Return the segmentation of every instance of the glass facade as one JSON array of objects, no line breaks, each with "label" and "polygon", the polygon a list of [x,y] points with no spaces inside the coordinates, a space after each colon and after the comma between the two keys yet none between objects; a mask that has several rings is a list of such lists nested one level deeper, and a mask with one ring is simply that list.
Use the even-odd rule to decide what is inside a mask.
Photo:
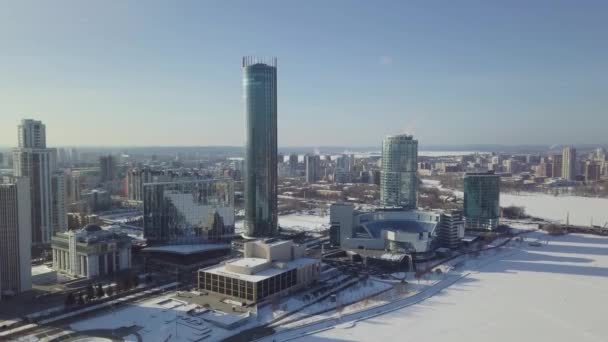
[{"label": "glass facade", "polygon": [[380,190],[381,188],[381,202],[383,206],[398,206],[406,208],[415,208],[417,201],[417,163],[418,141],[413,139],[412,135],[397,135],[386,137],[383,142],[382,153],[382,168]]},{"label": "glass facade", "polygon": [[297,284],[297,269],[292,269],[260,281],[254,282],[208,272],[199,272],[199,289],[203,289],[212,292],[245,300],[251,302],[256,302],[270,296],[293,287]]},{"label": "glass facade", "polygon": [[466,227],[469,229],[492,229],[497,228],[500,211],[499,199],[500,191],[500,178],[492,172],[486,173],[467,173],[464,177],[464,212]]},{"label": "glass facade", "polygon": [[144,184],[144,236],[151,244],[166,243],[195,243],[207,241],[217,241],[229,239],[234,233],[234,185],[232,179],[220,179],[218,180],[200,180]]},{"label": "glass facade", "polygon": [[246,122],[246,148],[244,188],[245,192],[245,228],[248,236],[257,237],[275,236],[277,229],[277,86],[277,77],[276,58],[270,63],[263,63],[254,58],[245,57],[242,64]]}]

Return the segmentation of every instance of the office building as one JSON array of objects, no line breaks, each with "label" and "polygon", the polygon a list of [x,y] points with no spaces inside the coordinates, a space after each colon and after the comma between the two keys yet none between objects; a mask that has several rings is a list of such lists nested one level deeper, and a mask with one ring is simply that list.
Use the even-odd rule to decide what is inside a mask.
[{"label": "office building", "polygon": [[67,221],[67,202],[66,175],[62,172],[53,172],[51,179],[52,205],[52,225],[53,233],[62,232],[68,230]]},{"label": "office building", "polygon": [[277,233],[277,95],[277,72],[276,59],[267,62],[251,57],[244,57],[242,63],[245,110],[247,124],[246,133],[246,147],[244,191],[245,203],[245,217],[244,222],[247,235],[253,237],[271,237]]},{"label": "office building", "polygon": [[294,245],[292,241],[278,241],[270,239],[265,241],[253,241],[244,243],[244,257],[218,265],[198,270],[198,290],[207,295],[234,300],[247,304],[251,304],[269,300],[306,287],[319,279],[320,267],[320,260],[304,257],[306,246]]},{"label": "office building", "polygon": [[576,150],[572,147],[565,147],[562,151],[562,178],[571,181],[575,180],[576,176]]},{"label": "office building", "polygon": [[16,178],[10,183],[0,185],[0,299],[5,296],[12,296],[31,289],[31,231],[30,182],[27,178]]},{"label": "office building", "polygon": [[306,178],[306,183],[312,183],[316,182],[320,179],[319,175],[320,167],[320,159],[318,155],[305,155]]},{"label": "office building", "polygon": [[56,153],[55,149],[46,148],[46,142],[45,138],[46,134],[45,126],[42,122],[28,119],[24,119],[18,127],[19,146],[13,152],[13,172],[15,177],[26,177],[30,180],[31,218],[32,229],[31,233],[33,245],[49,244],[53,231],[53,208],[52,204],[53,200],[51,177],[56,168]]},{"label": "office building", "polygon": [[106,182],[113,181],[116,176],[116,170],[115,159],[111,154],[106,156],[102,156],[99,158],[100,176],[100,182]]},{"label": "office building", "polygon": [[499,199],[500,195],[500,180],[499,176],[490,171],[485,173],[466,173],[464,177],[464,212],[466,229],[472,229],[493,230],[498,226],[500,211]]},{"label": "office building", "polygon": [[128,199],[138,201],[143,201],[143,186],[145,183],[149,183],[153,182],[153,178],[152,171],[148,168],[134,168],[127,171],[126,182],[127,191],[127,195]]},{"label": "office building", "polygon": [[417,201],[417,163],[418,141],[413,139],[412,135],[403,134],[399,135],[388,136],[384,139],[382,149],[382,164],[381,183],[380,187],[381,193],[381,202],[383,206],[410,208],[415,208]]},{"label": "office building", "polygon": [[234,210],[234,184],[232,179],[218,179],[216,180],[200,180],[169,182],[161,182],[144,184],[144,236],[151,245],[166,244],[190,244],[208,241],[221,241],[233,238],[235,217]]},{"label": "office building", "polygon": [[465,234],[465,225],[462,211],[458,210],[449,210],[441,213],[440,220],[437,230],[437,236],[439,244],[443,247],[454,249],[460,246]]},{"label": "office building", "polygon": [[74,277],[94,278],[98,276],[105,276],[131,268],[131,239],[128,235],[103,229],[97,225],[89,225],[79,230],[73,230],[56,234],[52,237],[52,246],[53,269],[59,272]]}]

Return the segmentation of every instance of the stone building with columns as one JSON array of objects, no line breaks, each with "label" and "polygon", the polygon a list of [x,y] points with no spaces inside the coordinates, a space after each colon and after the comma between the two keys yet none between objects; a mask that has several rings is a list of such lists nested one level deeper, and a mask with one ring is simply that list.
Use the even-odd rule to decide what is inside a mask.
[{"label": "stone building with columns", "polygon": [[105,230],[99,226],[90,224],[81,229],[58,233],[53,236],[52,241],[53,270],[75,277],[93,278],[111,274],[131,268],[131,238],[124,234]]}]

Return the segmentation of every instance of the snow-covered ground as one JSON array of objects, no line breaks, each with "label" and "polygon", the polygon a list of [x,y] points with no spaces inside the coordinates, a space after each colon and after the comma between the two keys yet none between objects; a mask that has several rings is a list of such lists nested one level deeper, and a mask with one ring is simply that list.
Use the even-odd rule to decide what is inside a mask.
[{"label": "snow-covered ground", "polygon": [[[187,314],[194,306],[172,298],[173,294],[162,297],[157,297],[134,305],[130,305],[107,314],[101,315],[72,324],[70,328],[75,331],[84,331],[96,329],[116,329],[121,327],[136,326],[141,327],[138,333],[144,341],[154,342],[159,341],[182,341],[189,342],[197,340],[208,334],[208,341],[218,341],[237,332],[223,329],[205,321],[207,313],[199,317],[194,317]],[[137,341],[137,337],[129,334],[124,341]],[[245,325],[237,330],[241,330],[251,326]]]},{"label": "snow-covered ground", "polygon": [[329,229],[329,215],[321,216],[317,214],[299,213],[293,214],[279,216],[278,220],[279,224],[282,228],[301,231],[318,232]]},{"label": "snow-covered ground", "polygon": [[[278,221],[279,225],[283,228],[292,230],[314,232],[320,232],[329,229],[329,215],[324,215],[320,213],[316,212],[313,214],[301,212],[303,213],[297,213],[279,216]],[[235,223],[235,230],[238,234],[244,232],[244,222],[241,220]]]},{"label": "snow-covered ground", "polygon": [[474,342],[497,341],[541,341],[564,342],[568,341],[599,342],[608,340],[608,327],[605,323],[604,314],[608,297],[608,238],[589,235],[575,234],[558,237],[551,237],[541,232],[528,233],[526,239],[532,241],[550,241],[540,247],[532,247],[525,243],[513,242],[501,252],[489,251],[460,265],[452,273],[461,272],[464,276],[450,286],[416,304],[389,312],[375,312],[373,317],[352,322],[345,316],[343,321],[337,320],[330,326],[308,326],[292,333],[284,333],[273,337],[277,342],[300,336],[300,341],[372,341],[391,340],[398,336],[415,341],[436,341],[449,340]]},{"label": "snow-covered ground", "polygon": [[500,203],[502,207],[513,206],[520,206],[525,207],[526,213],[533,216],[565,223],[569,213],[570,224],[583,225],[589,225],[592,221],[593,224],[602,226],[608,222],[608,198],[599,198],[575,196],[555,196],[546,194],[532,193],[509,194],[501,193],[500,198]]}]

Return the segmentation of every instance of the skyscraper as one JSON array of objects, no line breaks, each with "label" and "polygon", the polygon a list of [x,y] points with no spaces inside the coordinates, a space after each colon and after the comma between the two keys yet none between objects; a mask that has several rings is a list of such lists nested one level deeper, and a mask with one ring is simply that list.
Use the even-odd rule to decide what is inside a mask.
[{"label": "skyscraper", "polygon": [[264,237],[276,235],[277,229],[277,70],[276,59],[265,61],[252,57],[244,57],[242,61],[243,82],[246,123],[246,138],[245,179],[244,183],[245,197],[245,228],[248,236],[255,237]]},{"label": "skyscraper", "polygon": [[380,187],[381,193],[381,202],[383,206],[398,206],[406,208],[415,208],[417,203],[417,163],[418,141],[413,139],[413,135],[404,134],[385,137],[382,148],[382,162],[381,183]]},{"label": "skyscraper", "polygon": [[24,119],[18,127],[19,147],[13,151],[14,160],[13,167],[15,177],[28,177],[30,182],[32,241],[34,245],[50,243],[53,230],[53,219],[52,190],[51,177],[56,168],[56,150],[52,149],[46,148],[45,134],[46,134],[45,126],[42,122],[29,119]]},{"label": "skyscraper", "polygon": [[9,184],[0,184],[0,298],[4,295],[13,295],[31,289],[31,264],[30,260],[31,252],[31,232],[30,181],[26,178],[18,178]]},{"label": "skyscraper", "polygon": [[499,202],[500,192],[500,179],[498,175],[495,175],[493,171],[483,173],[466,173],[464,177],[464,208],[465,224],[467,229],[482,229],[491,230],[497,228],[500,212],[500,206]]},{"label": "skyscraper", "polygon": [[570,147],[564,147],[562,151],[562,177],[567,180],[575,180],[576,174],[576,149]]},{"label": "skyscraper", "polygon": [[563,161],[562,156],[561,154],[556,154],[552,156],[552,177],[557,178],[561,178],[562,176]]},{"label": "skyscraper", "polygon": [[320,159],[318,155],[306,155],[305,157],[306,175],[306,182],[311,183],[313,183],[319,180]]},{"label": "skyscraper", "polygon": [[53,233],[62,232],[67,230],[67,199],[66,178],[66,174],[60,171],[52,173],[51,180],[52,204],[52,227]]},{"label": "skyscraper", "polygon": [[106,182],[111,181],[115,179],[115,159],[111,154],[106,156],[102,156],[99,158],[100,172],[100,182]]}]

